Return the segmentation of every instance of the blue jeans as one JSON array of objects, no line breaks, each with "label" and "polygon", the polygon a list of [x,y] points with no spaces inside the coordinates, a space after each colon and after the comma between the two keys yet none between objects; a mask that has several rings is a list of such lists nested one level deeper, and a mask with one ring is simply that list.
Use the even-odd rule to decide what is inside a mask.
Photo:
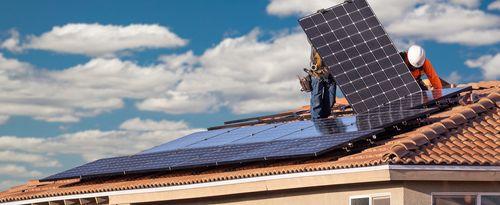
[{"label": "blue jeans", "polygon": [[335,102],[336,88],[336,84],[332,77],[329,74],[328,76],[317,78],[313,77],[311,78],[312,90],[311,95],[310,110],[312,119],[327,118],[331,113],[331,109]]}]

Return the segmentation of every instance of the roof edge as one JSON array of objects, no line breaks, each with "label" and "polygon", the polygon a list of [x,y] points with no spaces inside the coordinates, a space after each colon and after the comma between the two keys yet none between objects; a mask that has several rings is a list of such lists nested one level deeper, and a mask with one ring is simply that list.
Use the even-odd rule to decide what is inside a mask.
[{"label": "roof edge", "polygon": [[[11,205],[30,204],[53,201],[61,201],[88,198],[137,194],[145,194],[158,192],[177,191],[199,188],[208,188],[218,186],[233,185],[256,182],[262,182],[274,180],[294,179],[297,178],[334,175],[357,174],[378,171],[386,172],[399,171],[432,171],[473,172],[500,172],[500,166],[467,166],[445,165],[390,165],[386,164],[376,166],[352,168],[326,170],[296,173],[275,175],[264,176],[229,180],[203,183],[173,186],[127,190],[103,192],[49,197],[8,202],[0,204],[5,205]],[[366,181],[371,182],[395,180],[399,180],[399,177],[393,177],[392,172],[390,177],[384,180],[378,180]],[[345,184],[349,184],[347,181]]]}]

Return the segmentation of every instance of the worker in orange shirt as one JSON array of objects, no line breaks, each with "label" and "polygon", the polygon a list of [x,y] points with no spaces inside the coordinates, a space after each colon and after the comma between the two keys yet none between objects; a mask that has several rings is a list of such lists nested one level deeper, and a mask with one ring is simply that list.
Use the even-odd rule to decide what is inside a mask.
[{"label": "worker in orange shirt", "polygon": [[417,45],[413,45],[405,52],[401,52],[400,54],[409,68],[413,76],[416,80],[420,86],[422,90],[428,90],[428,89],[423,82],[422,79],[423,74],[425,73],[431,84],[434,89],[442,89],[442,83],[440,79],[429,60],[426,56],[425,52],[423,48]]}]

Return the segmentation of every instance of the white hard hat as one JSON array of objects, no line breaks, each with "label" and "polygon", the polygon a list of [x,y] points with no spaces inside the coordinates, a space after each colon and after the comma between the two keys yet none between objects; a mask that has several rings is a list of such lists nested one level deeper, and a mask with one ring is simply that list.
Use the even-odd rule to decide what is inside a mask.
[{"label": "white hard hat", "polygon": [[417,45],[413,45],[409,47],[408,52],[408,60],[411,65],[418,68],[419,67],[420,67],[424,64],[426,57],[426,56],[425,52],[423,48]]}]

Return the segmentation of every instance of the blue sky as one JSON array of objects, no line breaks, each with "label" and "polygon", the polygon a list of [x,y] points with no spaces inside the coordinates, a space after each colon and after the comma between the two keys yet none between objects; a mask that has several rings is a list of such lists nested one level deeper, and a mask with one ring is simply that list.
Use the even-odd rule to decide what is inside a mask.
[{"label": "blue sky", "polygon": [[[340,1],[332,0],[301,1],[297,0],[225,1],[221,0],[203,1],[188,0],[180,1],[16,1],[2,1],[0,9],[0,84],[0,152],[0,189],[21,183],[29,179],[43,177],[98,158],[130,154],[201,129],[231,120],[292,109],[307,104],[307,95],[299,91],[296,75],[301,73],[301,68],[308,65],[309,48],[305,36],[298,27],[297,18],[321,8],[331,6]],[[424,46],[439,75],[456,83],[500,79],[500,1],[459,0],[419,1],[379,0],[370,2],[390,35],[401,50],[414,42]]]}]

